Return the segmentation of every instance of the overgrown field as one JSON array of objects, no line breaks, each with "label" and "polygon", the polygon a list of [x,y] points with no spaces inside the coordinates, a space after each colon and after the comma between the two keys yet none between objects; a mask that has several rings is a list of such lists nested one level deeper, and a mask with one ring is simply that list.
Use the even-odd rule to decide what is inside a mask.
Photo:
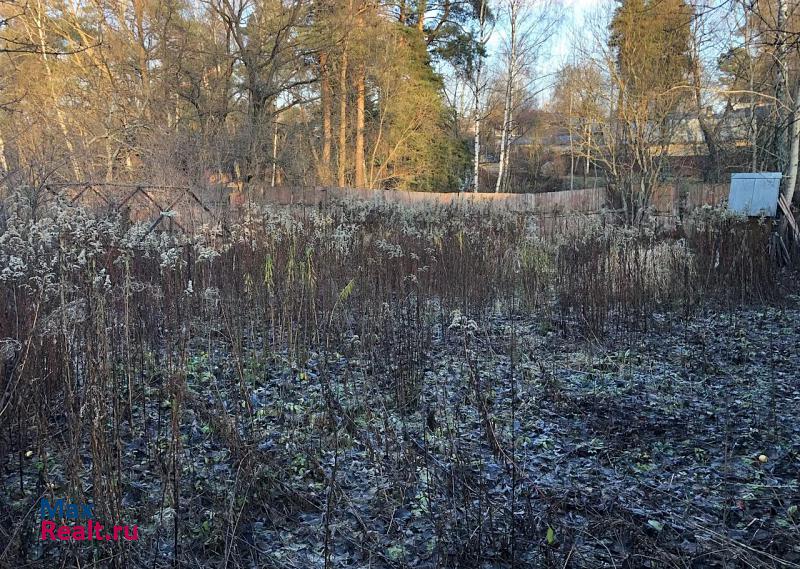
[{"label": "overgrown field", "polygon": [[[362,204],[340,204],[317,211],[250,210],[238,221],[191,237],[153,233],[122,220],[60,205],[31,208],[25,200],[11,197],[0,211],[0,561],[3,567],[528,567],[800,567],[800,305],[794,272],[777,266],[770,253],[769,227],[707,209],[697,210],[680,237],[580,220],[558,235],[542,236],[530,218],[475,210],[414,210]],[[40,540],[40,499],[94,503],[94,517],[105,524],[138,524],[139,541],[64,543]]]}]

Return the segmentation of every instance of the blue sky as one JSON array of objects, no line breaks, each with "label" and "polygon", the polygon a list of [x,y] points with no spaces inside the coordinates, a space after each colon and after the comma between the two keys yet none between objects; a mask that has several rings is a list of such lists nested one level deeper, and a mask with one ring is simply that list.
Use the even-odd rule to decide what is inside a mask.
[{"label": "blue sky", "polygon": [[[553,8],[561,19],[560,24],[548,43],[542,48],[539,60],[536,64],[535,72],[541,79],[537,82],[536,89],[545,89],[540,99],[547,97],[547,87],[554,79],[555,73],[574,56],[576,44],[585,47],[591,46],[595,25],[609,16],[614,7],[614,0],[553,0]],[[502,49],[502,42],[507,28],[506,23],[501,20],[494,32],[488,46],[491,58],[496,58]],[[533,4],[539,3],[544,0],[528,0]]]}]

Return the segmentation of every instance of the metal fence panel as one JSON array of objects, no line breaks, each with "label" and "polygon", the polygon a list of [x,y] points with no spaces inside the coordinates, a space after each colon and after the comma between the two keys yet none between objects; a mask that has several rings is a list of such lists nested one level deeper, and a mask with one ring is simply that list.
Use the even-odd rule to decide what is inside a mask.
[{"label": "metal fence panel", "polygon": [[774,217],[777,212],[777,204],[782,174],[778,172],[766,172],[764,173],[740,173],[732,174],[728,205],[729,209],[741,214],[755,217],[762,216]]}]

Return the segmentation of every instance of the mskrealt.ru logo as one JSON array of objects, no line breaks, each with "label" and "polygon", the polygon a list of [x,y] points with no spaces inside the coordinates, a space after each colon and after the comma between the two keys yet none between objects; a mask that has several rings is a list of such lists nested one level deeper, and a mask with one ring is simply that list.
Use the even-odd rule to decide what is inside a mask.
[{"label": "mskrealt.ru logo", "polygon": [[[89,540],[104,541],[117,541],[122,538],[129,541],[138,541],[138,526],[115,525],[111,528],[106,528],[94,519],[93,503],[68,503],[63,499],[58,499],[52,504],[47,498],[43,498],[40,505],[41,525],[41,540],[73,541],[85,541]],[[73,522],[72,525],[60,524],[54,520]]]}]

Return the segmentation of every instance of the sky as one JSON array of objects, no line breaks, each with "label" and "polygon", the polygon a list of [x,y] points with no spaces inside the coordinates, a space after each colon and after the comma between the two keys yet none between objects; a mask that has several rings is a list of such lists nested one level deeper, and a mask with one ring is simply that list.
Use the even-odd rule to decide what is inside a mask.
[{"label": "sky", "polygon": [[549,56],[546,62],[542,62],[541,69],[546,74],[552,74],[568,63],[575,53],[575,46],[588,47],[593,41],[593,26],[596,21],[601,10],[610,17],[610,13],[614,5],[612,1],[606,0],[555,0],[562,9],[562,22],[559,30],[552,39],[549,48]]},{"label": "sky", "polygon": [[[534,89],[540,92],[539,101],[546,100],[556,73],[573,57],[576,45],[589,46],[592,39],[592,22],[597,20],[598,10],[602,8],[609,14],[614,5],[613,0],[553,0],[554,8],[561,21],[547,44],[543,47],[539,60],[536,64],[536,73],[540,77]],[[507,22],[501,20],[496,27],[487,47],[493,61],[491,65],[496,68],[503,67],[496,59],[502,51],[503,39],[507,32]],[[530,0],[536,3],[544,0]]]},{"label": "sky", "polygon": [[[553,2],[555,13],[560,17],[560,24],[547,43],[540,51],[540,56],[532,68],[536,80],[534,84],[529,86],[529,91],[536,93],[533,104],[540,108],[548,103],[559,70],[575,59],[581,59],[581,52],[591,51],[600,34],[604,34],[616,6],[616,0],[525,0],[534,6],[534,10],[544,2]],[[719,57],[735,40],[741,14],[719,9],[727,5],[725,0],[698,0],[698,2],[707,2],[704,21],[706,26],[700,47],[703,64],[711,80],[706,95],[712,105],[716,99],[714,81],[718,75],[717,62]],[[488,67],[498,80],[504,68],[502,58],[504,39],[508,30],[508,25],[501,16],[487,47],[489,54]],[[457,105],[462,112],[470,113],[473,105],[470,93],[462,83]],[[449,93],[453,93],[454,79],[450,75],[446,81]],[[502,5],[504,0],[490,0],[494,6]]]}]

